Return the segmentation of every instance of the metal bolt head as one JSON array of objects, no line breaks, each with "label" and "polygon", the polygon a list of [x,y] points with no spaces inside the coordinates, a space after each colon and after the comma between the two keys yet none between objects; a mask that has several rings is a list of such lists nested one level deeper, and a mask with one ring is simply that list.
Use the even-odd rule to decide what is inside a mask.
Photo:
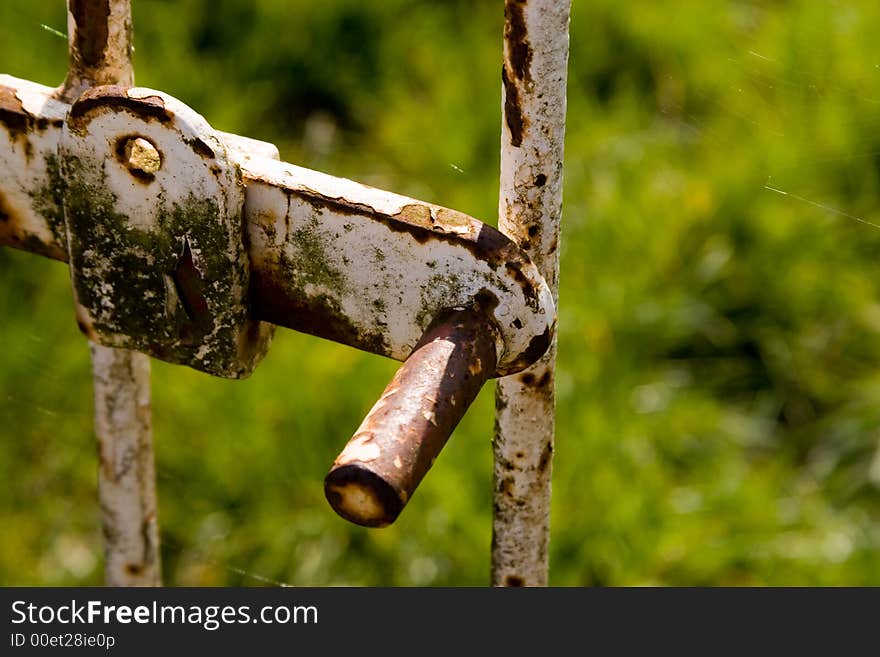
[{"label": "metal bolt head", "polygon": [[161,167],[161,155],[153,144],[148,140],[142,137],[132,137],[126,139],[122,148],[122,162],[135,176],[140,177],[148,176],[151,180],[153,176]]}]

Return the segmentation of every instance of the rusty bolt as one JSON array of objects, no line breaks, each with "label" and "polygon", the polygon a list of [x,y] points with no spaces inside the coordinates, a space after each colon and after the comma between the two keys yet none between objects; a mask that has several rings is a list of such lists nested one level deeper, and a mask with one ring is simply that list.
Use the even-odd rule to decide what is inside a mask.
[{"label": "rusty bolt", "polygon": [[141,137],[128,137],[120,141],[117,151],[120,160],[135,177],[152,180],[155,173],[162,167],[161,155],[155,146],[148,139]]},{"label": "rusty bolt", "polygon": [[325,480],[325,495],[336,512],[349,521],[369,527],[386,526],[395,520],[412,495],[482,386],[496,370],[496,337],[493,327],[479,311],[460,310],[439,318],[428,329],[338,458]]}]

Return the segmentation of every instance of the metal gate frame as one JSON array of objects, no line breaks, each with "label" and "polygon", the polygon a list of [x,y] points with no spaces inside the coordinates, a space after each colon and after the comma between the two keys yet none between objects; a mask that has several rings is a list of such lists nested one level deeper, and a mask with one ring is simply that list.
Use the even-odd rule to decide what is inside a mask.
[{"label": "metal gate frame", "polygon": [[[230,378],[246,377],[267,351],[274,323],[405,361],[325,478],[326,499],[342,517],[366,526],[385,526],[396,519],[485,381],[497,376],[491,584],[498,586],[547,585],[551,474],[554,445],[554,383],[570,0],[505,0],[499,232],[463,214],[282,163],[273,145],[215,131],[197,114],[165,93],[133,87],[131,0],[68,0],[69,71],[63,85],[55,90],[0,74],[0,243],[69,263],[80,327],[90,340],[107,585],[154,586],[162,585],[150,399],[150,355]],[[347,258],[365,240],[388,246],[378,265]],[[24,203],[36,184],[50,191],[49,205]],[[420,307],[405,291],[421,280]],[[386,286],[366,292],[368,281],[385,276]],[[338,257],[314,254],[329,244]]]}]

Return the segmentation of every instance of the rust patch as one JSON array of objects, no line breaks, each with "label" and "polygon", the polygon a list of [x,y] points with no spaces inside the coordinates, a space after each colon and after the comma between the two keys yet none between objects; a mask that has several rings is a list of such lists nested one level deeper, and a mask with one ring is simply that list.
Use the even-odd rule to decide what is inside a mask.
[{"label": "rust patch", "polygon": [[538,470],[542,472],[545,471],[551,462],[553,453],[553,446],[552,442],[548,442],[542,452],[538,465]]},{"label": "rust patch", "polygon": [[[356,216],[360,217],[364,214],[376,215],[377,213],[375,209],[367,205],[351,202],[341,198],[333,198],[318,193],[311,190],[293,189],[284,188],[283,191],[289,198],[294,196],[318,210],[328,210],[346,216]],[[267,184],[272,185],[271,181]]]},{"label": "rust patch", "polygon": [[505,121],[511,134],[511,144],[516,147],[520,147],[523,140],[523,136],[528,124],[527,120],[523,113],[521,105],[520,91],[515,82],[508,77],[507,67],[506,63],[502,68],[502,79],[505,97],[504,108]]},{"label": "rust patch", "polygon": [[128,87],[113,85],[109,86],[94,87],[84,92],[72,106],[69,115],[72,126],[80,130],[84,129],[87,115],[98,109],[117,110],[126,111],[146,121],[156,120],[164,124],[172,121],[174,117],[173,113],[165,107],[163,99],[158,96],[149,96],[142,98],[129,98],[126,92]]},{"label": "rust patch", "polygon": [[533,284],[525,275],[522,270],[522,263],[518,261],[508,261],[505,266],[507,271],[515,281],[519,284],[523,291],[525,298],[533,304],[538,304],[538,293]]},{"label": "rust patch", "polygon": [[487,318],[492,316],[494,311],[500,303],[498,297],[490,290],[486,288],[482,288],[474,297],[475,304],[477,307]]},{"label": "rust patch", "polygon": [[431,211],[430,206],[418,204],[410,204],[403,207],[397,214],[393,215],[396,218],[402,220],[411,225],[418,226],[431,229],[432,223]]},{"label": "rust patch", "polygon": [[46,244],[34,235],[27,235],[23,236],[17,232],[7,231],[0,227],[0,245],[6,246],[46,257],[55,260],[63,262],[67,262],[68,258],[67,252],[56,245],[50,244]]},{"label": "rust patch", "polygon": [[522,356],[532,362],[537,361],[547,350],[549,348],[551,339],[551,332],[549,327],[540,335],[532,338],[528,347]]},{"label": "rust patch", "polygon": [[527,372],[520,375],[519,379],[522,384],[526,386],[534,387],[539,389],[548,386],[552,380],[552,375],[550,371],[545,371],[539,380],[532,372]]},{"label": "rust patch", "polygon": [[503,376],[510,373],[514,373],[527,367],[537,361],[546,352],[550,345],[551,339],[551,331],[549,327],[540,335],[536,336],[531,339],[529,345],[518,358],[497,374]]},{"label": "rust patch", "polygon": [[193,151],[202,157],[208,159],[215,159],[215,153],[208,144],[199,138],[195,138],[190,143]]},{"label": "rust patch", "polygon": [[76,23],[75,46],[83,63],[90,67],[97,67],[103,61],[108,39],[108,29],[110,9],[109,0],[70,0],[69,7]]},{"label": "rust patch", "polygon": [[86,322],[77,317],[76,322],[78,329],[81,333],[87,337],[96,337],[92,329]]},{"label": "rust patch", "polygon": [[16,89],[0,85],[0,122],[5,128],[13,142],[22,141],[28,160],[33,156],[33,147],[28,138],[31,132],[35,130],[42,132],[51,126],[59,127],[64,123],[60,120],[51,120],[41,117],[34,117],[25,109],[16,94]]},{"label": "rust patch", "polygon": [[525,10],[526,0],[506,0],[505,7],[505,31],[504,35],[508,46],[508,60],[512,71],[518,80],[525,80],[530,79],[530,66],[532,59],[532,50],[528,38],[528,32],[525,17]]},{"label": "rust patch", "polygon": [[507,57],[501,71],[505,97],[504,106],[505,120],[511,135],[511,144],[516,147],[521,146],[524,133],[528,126],[528,122],[523,112],[521,94],[518,84],[530,80],[530,67],[533,53],[528,38],[528,32],[525,17],[526,0],[505,0],[505,25],[504,36],[507,47],[506,52]]},{"label": "rust patch", "polygon": [[130,575],[138,575],[142,574],[143,570],[144,570],[142,565],[134,563],[128,563],[125,567],[125,571]]},{"label": "rust patch", "polygon": [[10,211],[7,206],[5,200],[4,196],[0,192],[0,222],[5,223],[10,222]]},{"label": "rust patch", "polygon": [[14,89],[6,86],[0,86],[0,121],[7,129],[14,139],[27,134],[31,118],[22,105],[20,100],[16,97]]},{"label": "rust patch", "polygon": [[[325,480],[325,497],[332,507],[345,519],[366,526],[376,528],[387,526],[397,517],[405,504],[405,492],[396,490],[370,470],[359,464],[337,467],[333,472],[334,478]],[[374,512],[381,509],[383,513],[377,513],[367,518],[356,508],[350,508],[346,504],[346,496],[354,493],[368,497],[375,506]]]}]

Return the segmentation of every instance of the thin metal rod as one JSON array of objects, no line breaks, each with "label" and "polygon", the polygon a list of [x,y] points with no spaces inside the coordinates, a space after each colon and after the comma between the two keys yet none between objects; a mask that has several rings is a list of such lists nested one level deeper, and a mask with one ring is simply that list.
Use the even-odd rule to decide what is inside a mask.
[{"label": "thin metal rod", "polygon": [[467,310],[451,312],[433,323],[396,374],[335,462],[325,481],[325,495],[335,511],[346,519],[365,526],[382,527],[394,521],[411,497],[481,388],[496,369],[496,334],[483,313]]},{"label": "thin metal rod", "polygon": [[[160,586],[161,582],[154,461],[150,404],[150,363],[148,357],[136,352],[112,349],[95,344],[90,344],[94,384],[95,428],[99,453],[98,485],[104,538],[105,566],[105,583],[110,586]],[[68,0],[69,68],[66,80],[59,92],[59,99],[71,102],[90,86],[109,84],[132,85],[131,40],[131,0]]]},{"label": "thin metal rod", "polygon": [[69,63],[67,76],[58,96],[62,101],[72,102],[86,89],[92,86],[114,84],[132,87],[134,78],[131,58],[132,38],[131,0],[68,0]]},{"label": "thin metal rod", "polygon": [[[506,0],[505,9],[501,159],[501,184],[499,206],[499,229],[527,252],[550,287],[556,302],[558,297],[559,241],[562,200],[563,149],[565,122],[570,0]],[[540,361],[521,373],[499,379],[496,390],[496,420],[494,446],[494,505],[492,553],[492,584],[498,586],[545,586],[547,582],[552,456],[554,448],[554,384],[556,340]]]},{"label": "thin metal rod", "polygon": [[154,462],[152,444],[150,395],[150,362],[147,356],[126,350],[113,349],[90,343],[93,370],[95,425],[99,457],[99,492],[104,538],[106,583],[111,586],[159,586],[161,582]]}]

